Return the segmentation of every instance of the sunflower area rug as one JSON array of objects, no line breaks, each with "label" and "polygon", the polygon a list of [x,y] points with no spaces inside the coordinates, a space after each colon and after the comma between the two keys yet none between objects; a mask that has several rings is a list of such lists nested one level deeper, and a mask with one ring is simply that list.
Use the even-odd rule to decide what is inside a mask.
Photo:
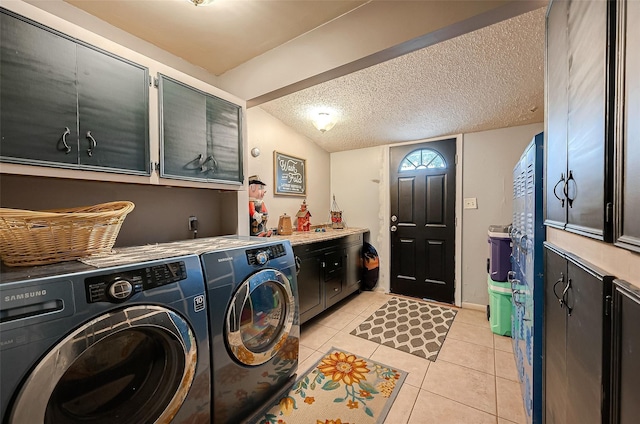
[{"label": "sunflower area rug", "polygon": [[423,302],[402,298],[392,297],[389,301],[370,316],[356,328],[350,334],[430,360],[435,361],[456,315],[456,310],[431,303]]},{"label": "sunflower area rug", "polygon": [[378,424],[383,423],[408,373],[333,347],[326,355],[292,386],[291,390],[265,413],[256,423],[261,424]]}]

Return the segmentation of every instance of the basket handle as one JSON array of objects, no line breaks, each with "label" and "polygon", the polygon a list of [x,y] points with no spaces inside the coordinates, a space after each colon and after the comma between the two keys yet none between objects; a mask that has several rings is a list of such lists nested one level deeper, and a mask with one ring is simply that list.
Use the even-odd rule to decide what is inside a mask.
[{"label": "basket handle", "polygon": [[90,140],[90,145],[89,149],[87,149],[88,156],[92,157],[93,150],[97,145],[97,143],[94,137],[92,136],[91,131],[88,131],[86,137],[86,138]]},{"label": "basket handle", "polygon": [[57,149],[61,151],[64,150],[66,154],[70,153],[72,149],[68,144],[66,140],[66,136],[70,134],[70,129],[67,127],[65,127],[65,130],[58,142],[58,147],[61,141],[64,147],[60,148],[59,146]]}]

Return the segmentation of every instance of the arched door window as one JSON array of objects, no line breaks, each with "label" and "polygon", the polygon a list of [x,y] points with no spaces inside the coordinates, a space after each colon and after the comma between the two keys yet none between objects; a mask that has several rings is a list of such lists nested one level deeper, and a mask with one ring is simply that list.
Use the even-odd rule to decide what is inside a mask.
[{"label": "arched door window", "polygon": [[447,164],[443,157],[436,151],[426,148],[422,148],[413,151],[406,155],[401,162],[399,168],[399,172],[403,172],[427,169],[447,169]]}]

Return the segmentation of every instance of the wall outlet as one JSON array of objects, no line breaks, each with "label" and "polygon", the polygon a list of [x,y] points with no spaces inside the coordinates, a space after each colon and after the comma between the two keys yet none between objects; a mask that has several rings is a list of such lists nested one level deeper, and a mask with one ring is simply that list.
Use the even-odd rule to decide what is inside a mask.
[{"label": "wall outlet", "polygon": [[464,198],[464,209],[477,209],[477,198]]},{"label": "wall outlet", "polygon": [[188,225],[189,231],[197,231],[198,225],[198,221],[197,217],[193,216],[190,216],[188,220]]}]

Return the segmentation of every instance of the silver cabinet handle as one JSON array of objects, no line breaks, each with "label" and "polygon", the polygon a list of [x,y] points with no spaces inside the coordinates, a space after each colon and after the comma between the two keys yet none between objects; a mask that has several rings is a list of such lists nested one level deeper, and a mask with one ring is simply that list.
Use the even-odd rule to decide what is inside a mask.
[{"label": "silver cabinet handle", "polygon": [[68,154],[70,153],[72,149],[68,144],[66,140],[66,136],[70,134],[70,129],[67,127],[65,127],[65,131],[62,136],[61,139],[62,142],[64,146],[65,153]]},{"label": "silver cabinet handle", "polygon": [[[210,171],[216,172],[218,168],[218,164],[213,155],[210,155],[201,163],[200,168],[201,173],[204,173]],[[208,162],[212,162],[210,166],[206,166]]]},{"label": "silver cabinet handle", "polygon": [[[561,173],[561,177],[560,179],[555,185],[553,189],[553,193],[556,198],[560,201],[561,201],[561,207],[565,208],[564,207],[564,204],[566,195],[562,198],[561,198],[558,196],[556,191],[558,186],[562,183],[565,182],[565,178],[564,173]],[[565,191],[565,187],[563,184],[563,192]]]},{"label": "silver cabinet handle", "polygon": [[86,137],[90,142],[90,146],[88,150],[87,148],[87,153],[89,157],[91,157],[93,152],[93,150],[97,145],[97,143],[94,137],[92,136],[91,131],[88,131]]}]

